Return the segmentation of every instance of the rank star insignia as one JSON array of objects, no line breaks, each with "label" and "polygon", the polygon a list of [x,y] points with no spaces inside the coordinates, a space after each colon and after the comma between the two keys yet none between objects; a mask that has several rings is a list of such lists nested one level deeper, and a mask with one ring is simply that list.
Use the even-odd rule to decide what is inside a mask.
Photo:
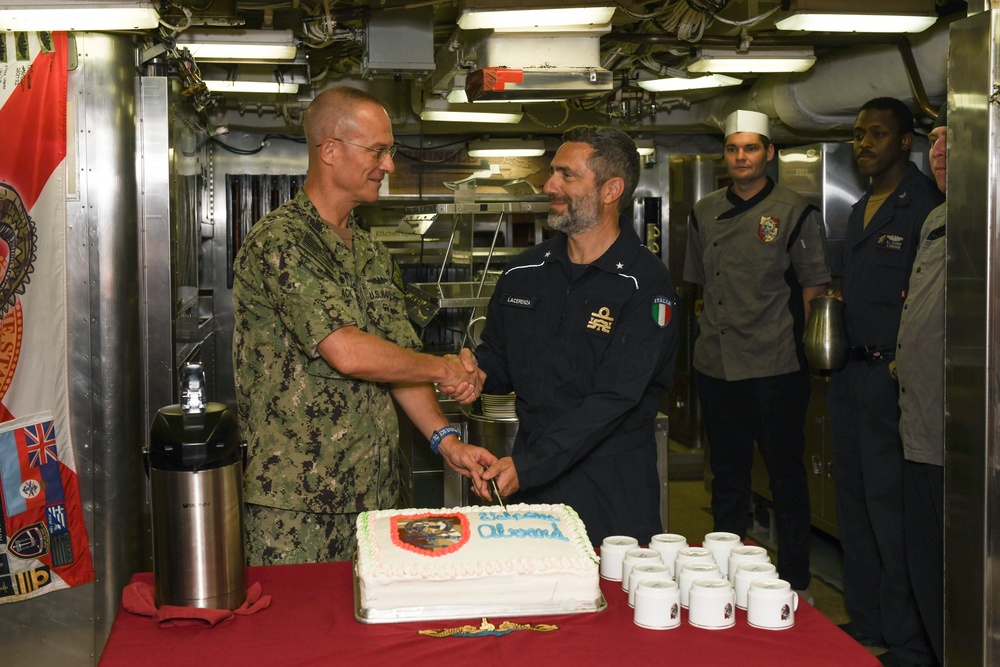
[{"label": "rank star insignia", "polygon": [[757,234],[761,241],[768,243],[776,239],[778,235],[780,220],[769,216],[761,216],[758,226]]},{"label": "rank star insignia", "polygon": [[623,263],[620,263],[620,262],[616,264],[616,268],[621,271],[624,267]]},{"label": "rank star insignia", "polygon": [[547,258],[549,258],[551,255],[551,251],[547,252],[546,252],[544,256]]}]

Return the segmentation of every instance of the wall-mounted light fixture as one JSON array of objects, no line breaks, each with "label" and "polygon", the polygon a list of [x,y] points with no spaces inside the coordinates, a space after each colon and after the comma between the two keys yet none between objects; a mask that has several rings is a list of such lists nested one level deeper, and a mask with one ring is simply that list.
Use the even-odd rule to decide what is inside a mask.
[{"label": "wall-mounted light fixture", "polygon": [[160,21],[153,2],[146,0],[93,1],[51,0],[29,0],[18,2],[7,2],[0,6],[0,31],[90,31],[145,30],[155,28]]},{"label": "wall-mounted light fixture", "polygon": [[634,139],[637,151],[640,156],[645,157],[650,156],[655,154],[655,145],[652,139]]},{"label": "wall-mounted light fixture", "polygon": [[472,141],[467,154],[471,157],[535,157],[545,155],[545,143],[539,140],[497,139]]},{"label": "wall-mounted light fixture", "polygon": [[741,79],[719,74],[707,75],[687,78],[681,77],[672,77],[637,81],[639,87],[652,92],[670,92],[705,89],[738,85],[742,83]]},{"label": "wall-mounted light fixture", "polygon": [[495,104],[452,104],[443,99],[435,98],[429,98],[424,101],[424,105],[419,115],[422,121],[474,122],[481,123],[504,123],[515,124],[521,121],[523,114],[519,107],[513,105]]},{"label": "wall-mounted light fixture", "polygon": [[839,32],[914,33],[923,31],[935,23],[938,17],[933,10],[933,4],[920,0],[894,0],[890,3],[873,3],[869,0],[794,0],[790,7],[790,15],[777,21],[774,26],[780,30]]},{"label": "wall-mounted light fixture", "polygon": [[295,59],[297,54],[297,45],[291,30],[192,30],[181,32],[176,39],[177,46],[187,48],[195,61],[239,61],[250,62],[273,61],[290,61]]},{"label": "wall-mounted light fixture", "polygon": [[461,4],[461,11],[457,24],[462,30],[492,29],[496,31],[572,31],[610,23],[615,10],[615,6],[566,6],[560,3],[535,2],[532,9],[523,9],[523,3],[498,0],[467,0]]},{"label": "wall-mounted light fixture", "polygon": [[703,73],[760,73],[783,72],[802,72],[812,67],[816,60],[813,48],[774,48],[756,48],[747,53],[741,53],[731,49],[705,48],[696,49],[696,60],[690,63],[687,68],[688,72]]}]

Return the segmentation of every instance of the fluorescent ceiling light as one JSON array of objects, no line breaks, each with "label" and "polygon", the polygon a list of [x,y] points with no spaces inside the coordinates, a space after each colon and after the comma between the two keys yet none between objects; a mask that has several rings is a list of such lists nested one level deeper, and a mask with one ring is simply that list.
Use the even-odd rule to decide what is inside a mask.
[{"label": "fluorescent ceiling light", "polygon": [[571,30],[581,26],[601,25],[609,23],[615,11],[615,7],[563,7],[550,9],[493,10],[463,9],[458,21],[458,26],[464,30],[488,29],[501,30],[519,29],[524,30],[538,29],[551,31],[558,30]]},{"label": "fluorescent ceiling light", "polygon": [[293,94],[298,93],[299,83],[281,83],[274,81],[216,80],[203,80],[209,91],[223,93],[268,93]]},{"label": "fluorescent ceiling light", "polygon": [[291,30],[188,30],[177,36],[177,46],[187,48],[195,61],[258,61],[295,60],[297,53],[297,47]]},{"label": "fluorescent ceiling light", "polygon": [[647,80],[638,82],[639,87],[652,92],[667,92],[704,89],[737,85],[742,83],[741,79],[719,74],[710,75],[687,78],[675,77]]},{"label": "fluorescent ceiling light", "polygon": [[688,72],[738,73],[803,72],[812,67],[816,59],[812,49],[754,49],[748,53],[738,53],[733,50],[704,48],[696,50],[697,59],[687,66]]},{"label": "fluorescent ceiling light", "polygon": [[252,63],[222,64],[207,62],[200,66],[201,76],[206,85],[211,92],[231,93],[267,93],[296,94],[301,86],[308,86],[310,82],[308,67],[305,63],[259,64]]},{"label": "fluorescent ceiling light", "polygon": [[505,123],[514,124],[519,123],[523,115],[522,113],[482,112],[439,110],[425,110],[420,113],[421,120],[428,121],[467,122],[496,123]]},{"label": "fluorescent ceiling light", "polygon": [[799,31],[881,33],[915,33],[923,31],[935,23],[937,19],[937,15],[906,15],[882,13],[851,14],[847,13],[811,13],[807,14],[797,14],[777,21],[774,26],[780,30]]},{"label": "fluorescent ceiling light", "polygon": [[487,140],[485,141],[473,141],[468,152],[469,157],[535,157],[544,155],[545,147],[543,141],[517,140]]},{"label": "fluorescent ceiling light", "polygon": [[101,31],[124,30],[147,30],[159,26],[159,15],[149,1],[81,2],[45,0],[34,0],[30,2],[6,3],[0,6],[0,31]]},{"label": "fluorescent ceiling light", "polygon": [[791,0],[790,5],[786,4],[787,15],[777,21],[775,27],[781,30],[791,30],[829,32],[865,32],[888,33],[920,32],[934,24],[938,18],[931,3],[926,0],[895,0],[879,3],[868,0]]},{"label": "fluorescent ceiling light", "polygon": [[488,123],[505,123],[514,124],[519,123],[523,115],[519,108],[501,104],[484,105],[476,104],[449,104],[446,100],[434,98],[425,100],[423,109],[420,113],[420,118],[425,121],[473,122]]}]

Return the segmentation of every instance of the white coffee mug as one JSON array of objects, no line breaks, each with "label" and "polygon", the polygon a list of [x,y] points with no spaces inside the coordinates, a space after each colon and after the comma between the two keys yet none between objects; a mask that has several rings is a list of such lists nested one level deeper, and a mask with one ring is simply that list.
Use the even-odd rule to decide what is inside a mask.
[{"label": "white coffee mug", "polygon": [[623,560],[622,571],[622,590],[628,592],[629,580],[630,571],[634,565],[640,562],[651,562],[662,563],[659,552],[653,549],[647,548],[633,548],[626,552]]},{"label": "white coffee mug", "polygon": [[705,629],[723,629],[733,627],[735,623],[735,592],[728,582],[722,579],[696,579],[692,584],[689,593],[688,620],[691,625]]},{"label": "white coffee mug", "polygon": [[730,553],[728,567],[729,578],[732,582],[736,570],[740,564],[752,562],[771,562],[767,551],[763,547],[755,546],[740,546],[733,549]]},{"label": "white coffee mug", "polygon": [[719,566],[724,577],[728,577],[728,562],[730,553],[735,547],[742,546],[742,542],[737,534],[726,532],[717,531],[706,534],[703,543],[703,547],[708,549],[712,552],[716,562]]},{"label": "white coffee mug", "polygon": [[680,599],[682,607],[687,608],[689,604],[689,591],[695,579],[708,578],[722,579],[721,572],[718,567],[714,562],[696,562],[685,564],[678,573],[677,577],[677,581],[680,591]]},{"label": "white coffee mug", "polygon": [[749,625],[756,628],[772,630],[781,630],[790,628],[794,626],[794,615],[798,602],[798,596],[787,581],[776,579],[759,579],[751,582],[747,596],[747,620]]},{"label": "white coffee mug", "polygon": [[680,549],[687,548],[689,545],[686,538],[682,535],[669,533],[664,533],[651,536],[649,547],[654,549],[660,552],[662,561],[668,568],[672,577],[675,577],[674,566],[677,553]]},{"label": "white coffee mug", "polygon": [[678,586],[674,581],[667,579],[647,579],[638,582],[635,596],[634,623],[642,628],[661,630],[675,628],[680,625],[681,617]]},{"label": "white coffee mug", "polygon": [[677,580],[681,571],[685,565],[689,563],[700,562],[715,563],[713,553],[708,549],[701,547],[686,547],[677,551],[673,570],[675,580]]},{"label": "white coffee mug", "polygon": [[738,608],[746,610],[747,606],[747,594],[751,582],[757,579],[777,579],[778,575],[774,564],[762,562],[740,563],[732,577],[735,594],[735,603]]},{"label": "white coffee mug", "polygon": [[601,547],[599,571],[602,578],[614,581],[621,581],[624,555],[628,550],[638,547],[638,541],[635,537],[621,536],[610,536],[603,539]]},{"label": "white coffee mug", "polygon": [[635,593],[639,582],[646,579],[672,579],[666,565],[662,563],[642,562],[638,562],[632,566],[630,573],[630,578],[628,590],[628,603],[630,607],[634,607]]}]

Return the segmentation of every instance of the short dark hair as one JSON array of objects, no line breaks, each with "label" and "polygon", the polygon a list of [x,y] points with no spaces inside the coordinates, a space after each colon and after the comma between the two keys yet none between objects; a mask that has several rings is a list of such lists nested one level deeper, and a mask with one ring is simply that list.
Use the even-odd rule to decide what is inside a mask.
[{"label": "short dark hair", "polygon": [[600,187],[612,177],[621,177],[624,182],[624,192],[618,203],[618,209],[621,213],[631,200],[639,180],[640,170],[640,159],[634,142],[628,134],[615,128],[583,125],[568,129],[562,136],[563,141],[586,143],[592,147],[593,151],[588,161],[588,167],[594,172],[596,184]]},{"label": "short dark hair", "polygon": [[889,97],[878,97],[870,100],[863,105],[859,111],[869,110],[873,110],[889,111],[896,120],[900,130],[901,134],[914,133],[914,119],[911,110],[901,101],[895,98]]}]

